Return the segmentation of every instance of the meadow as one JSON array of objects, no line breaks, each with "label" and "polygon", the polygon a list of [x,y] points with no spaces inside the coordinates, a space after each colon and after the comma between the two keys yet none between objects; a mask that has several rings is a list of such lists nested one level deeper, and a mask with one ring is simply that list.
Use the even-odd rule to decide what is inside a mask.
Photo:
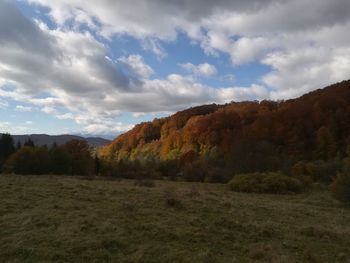
[{"label": "meadow", "polygon": [[0,175],[0,262],[7,262],[209,262],[350,262],[350,210],[331,197],[329,190],[319,185],[304,193],[288,195],[251,194],[231,192],[225,184],[216,184],[158,181],[110,180],[98,180],[81,177]]}]

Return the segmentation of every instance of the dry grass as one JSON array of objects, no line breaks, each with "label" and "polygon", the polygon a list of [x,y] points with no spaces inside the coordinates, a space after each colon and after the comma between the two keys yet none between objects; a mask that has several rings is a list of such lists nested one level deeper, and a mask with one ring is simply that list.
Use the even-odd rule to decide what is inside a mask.
[{"label": "dry grass", "polygon": [[[70,177],[34,176],[26,177],[20,176],[0,175],[0,262],[211,262],[350,262],[350,210],[332,199],[329,192],[315,189],[311,192],[297,195],[268,195],[233,193],[224,185],[157,181],[154,187],[143,187],[135,186],[133,181],[124,180],[120,181],[83,180]],[[176,200],[176,205],[169,204],[170,199]]]}]

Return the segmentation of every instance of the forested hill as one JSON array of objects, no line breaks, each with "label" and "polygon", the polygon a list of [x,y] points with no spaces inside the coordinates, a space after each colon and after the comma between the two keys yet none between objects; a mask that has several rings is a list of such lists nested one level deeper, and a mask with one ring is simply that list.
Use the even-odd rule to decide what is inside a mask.
[{"label": "forested hill", "polygon": [[41,146],[46,145],[50,147],[51,145],[55,143],[58,145],[62,145],[66,143],[71,140],[78,140],[87,141],[90,146],[95,147],[101,147],[106,145],[110,143],[110,141],[109,140],[97,137],[91,137],[87,138],[75,135],[57,135],[37,134],[34,134],[30,135],[14,135],[12,136],[16,146],[18,142],[23,145],[24,145],[27,140],[32,140],[35,145]]},{"label": "forested hill", "polygon": [[350,142],[350,82],[349,80],[306,94],[299,98],[285,101],[260,101],[234,102],[223,105],[207,105],[191,108],[177,113],[167,118],[156,119],[151,122],[141,123],[128,132],[118,137],[109,145],[102,150],[101,155],[112,160],[128,159],[179,160],[191,160],[195,158],[204,157],[214,160],[223,160],[227,162],[239,164],[239,169],[254,170],[261,170],[273,168],[278,168],[290,159],[317,160],[326,160],[338,156],[345,155],[346,149]]}]

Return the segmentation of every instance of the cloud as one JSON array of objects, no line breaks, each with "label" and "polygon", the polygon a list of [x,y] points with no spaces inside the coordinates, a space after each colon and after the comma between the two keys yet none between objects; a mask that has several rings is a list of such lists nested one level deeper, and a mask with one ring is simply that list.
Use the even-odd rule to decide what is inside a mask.
[{"label": "cloud", "polygon": [[[115,124],[115,119],[123,112],[154,112],[175,111],[193,105],[216,102],[224,102],[235,99],[241,99],[250,97],[247,91],[242,95],[241,89],[228,88],[216,89],[197,83],[194,79],[175,74],[171,74],[164,79],[150,78],[154,73],[153,69],[145,63],[142,57],[136,54],[121,58],[114,61],[108,57],[105,46],[96,40],[91,33],[72,31],[58,28],[51,30],[25,18],[18,10],[12,12],[11,21],[17,33],[14,37],[1,39],[4,45],[0,47],[0,79],[5,83],[13,85],[14,89],[10,92],[0,88],[0,96],[11,98],[15,100],[33,104],[44,112],[60,119],[71,119],[84,127],[89,133],[94,129],[100,131],[104,128],[115,131],[130,127],[130,124]],[[197,65],[189,64],[185,65],[195,74],[209,76],[216,73],[216,68],[208,63]],[[12,46],[21,39],[32,39],[27,35],[36,34],[35,42],[41,42],[41,47],[45,47],[46,51],[42,52],[32,52],[31,45]],[[16,10],[15,5],[6,1],[1,3],[1,10]],[[4,31],[8,22],[2,18],[4,23],[0,24],[0,30]],[[23,21],[29,25],[17,27],[17,19],[20,25]],[[29,110],[29,108],[18,107],[18,110]]]},{"label": "cloud", "polygon": [[217,70],[215,66],[208,63],[198,64],[200,65],[195,65],[191,63],[186,63],[184,64],[180,64],[181,67],[192,74],[196,76],[204,76],[208,77],[217,74]]},{"label": "cloud", "polygon": [[8,102],[5,101],[0,99],[0,109],[4,109],[8,107],[9,106]]},{"label": "cloud", "polygon": [[[194,105],[213,102],[220,103],[236,100],[295,97],[305,92],[349,77],[350,59],[350,35],[344,33],[350,31],[350,2],[346,0],[321,1],[317,0],[265,0],[236,0],[193,0],[171,1],[156,0],[150,1],[105,0],[85,2],[80,0],[25,0],[49,8],[49,14],[57,26],[49,28],[41,21],[34,21],[27,18],[19,11],[14,1],[0,0],[0,97],[11,98],[16,101],[28,103],[59,119],[70,119],[85,127],[88,131],[106,129],[118,131],[129,124],[114,124],[121,113],[126,111],[134,113],[174,111]],[[193,77],[173,74],[160,78],[139,54],[127,55],[116,60],[109,57],[109,43],[125,35],[138,39],[143,48],[152,51],[161,59],[168,55],[162,44],[175,41],[179,32],[184,33],[210,56],[225,54],[231,58],[233,69],[243,64],[262,63],[272,70],[261,78],[261,82],[242,87],[229,87],[213,88],[199,82],[195,77],[220,75],[215,66],[207,63],[197,65],[188,63],[182,65]],[[9,91],[1,87],[10,85],[15,88]]]},{"label": "cloud", "polygon": [[[212,1],[208,0],[188,0],[178,1],[146,0],[132,1],[122,0],[118,1],[106,0],[90,2],[86,4],[79,0],[64,1],[56,0],[26,0],[49,8],[51,17],[62,27],[68,27],[72,24],[93,24],[92,30],[98,28],[97,33],[107,37],[127,35],[140,39],[147,49],[152,50],[159,55],[167,53],[162,47],[162,42],[174,41],[179,32],[183,32],[200,45],[207,54],[214,56],[224,52],[230,56],[234,66],[255,62],[265,63],[272,56],[276,57],[282,54],[288,57],[293,57],[295,50],[313,48],[317,51],[321,48],[327,52],[338,49],[333,53],[334,57],[329,57],[330,60],[337,60],[336,53],[342,52],[341,48],[350,47],[350,39],[349,34],[343,34],[350,30],[350,0],[327,0],[323,1],[315,0],[267,0],[263,1],[257,0],[239,0],[235,1],[225,0]],[[328,84],[328,81],[321,82],[314,77],[312,86]],[[284,69],[276,69],[276,64],[272,65],[278,73]],[[331,80],[339,81],[343,74]],[[282,91],[290,87],[284,86],[279,86]],[[342,62],[349,68],[347,61]],[[310,72],[316,70],[309,68]],[[84,19],[80,19],[83,13]]]},{"label": "cloud", "polygon": [[53,115],[59,114],[58,113],[58,112],[55,108],[48,106],[44,106],[46,107],[41,108],[41,111],[48,114]]},{"label": "cloud", "polygon": [[83,131],[84,134],[95,134],[104,135],[115,134],[119,134],[122,132],[132,129],[135,125],[120,123],[122,122],[106,122],[102,123],[97,123],[86,125]]},{"label": "cloud", "polygon": [[21,112],[30,112],[32,111],[32,107],[20,105],[17,105],[15,109],[16,111]]},{"label": "cloud", "polygon": [[6,133],[15,134],[30,134],[33,128],[25,126],[17,125],[11,122],[1,122],[0,120],[0,129],[1,133]]},{"label": "cloud", "polygon": [[[242,0],[237,1],[223,0],[218,0],[214,2],[210,0],[199,0],[170,1],[156,0],[150,1],[138,0],[134,1],[122,0],[118,1],[110,0],[103,0],[90,2],[87,4],[79,0],[64,1],[58,0],[28,0],[28,2],[40,4],[50,8],[50,15],[59,25],[64,26],[67,22],[71,22],[87,24],[95,19],[94,25],[98,27],[102,35],[109,36],[119,34],[127,34],[139,38],[146,38],[173,39],[176,37],[178,29],[186,29],[194,35],[199,34],[198,28],[194,28],[196,24],[205,18],[216,13],[220,13],[226,10],[233,10],[246,12],[261,9],[273,1],[267,0],[263,1],[257,0],[246,1]],[[76,19],[84,13],[84,20]]]},{"label": "cloud", "polygon": [[122,63],[126,66],[129,71],[129,74],[135,74],[137,78],[138,77],[143,78],[148,78],[154,74],[154,72],[152,68],[148,65],[144,63],[143,58],[139,55],[131,55],[127,57],[122,57],[117,60]]},{"label": "cloud", "polygon": [[275,99],[290,98],[296,97],[307,92],[335,82],[341,80],[349,78],[350,52],[350,48],[339,48],[334,50],[330,50],[325,48],[313,48],[309,47],[287,52],[271,54],[264,59],[263,63],[270,65],[274,70],[263,77],[263,81],[267,86],[272,87],[271,98]]}]

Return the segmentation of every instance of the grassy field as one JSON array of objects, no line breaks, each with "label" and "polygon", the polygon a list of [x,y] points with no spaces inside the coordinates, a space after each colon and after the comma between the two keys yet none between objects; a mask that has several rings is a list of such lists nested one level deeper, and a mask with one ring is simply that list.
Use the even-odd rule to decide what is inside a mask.
[{"label": "grassy field", "polygon": [[69,177],[0,175],[0,262],[197,262],[350,262],[350,209],[344,207],[332,198],[327,190],[315,189],[311,192],[295,195],[267,195],[247,194],[230,192],[225,185],[156,181],[154,187],[137,186],[134,181],[129,180],[117,181],[87,180]]}]

